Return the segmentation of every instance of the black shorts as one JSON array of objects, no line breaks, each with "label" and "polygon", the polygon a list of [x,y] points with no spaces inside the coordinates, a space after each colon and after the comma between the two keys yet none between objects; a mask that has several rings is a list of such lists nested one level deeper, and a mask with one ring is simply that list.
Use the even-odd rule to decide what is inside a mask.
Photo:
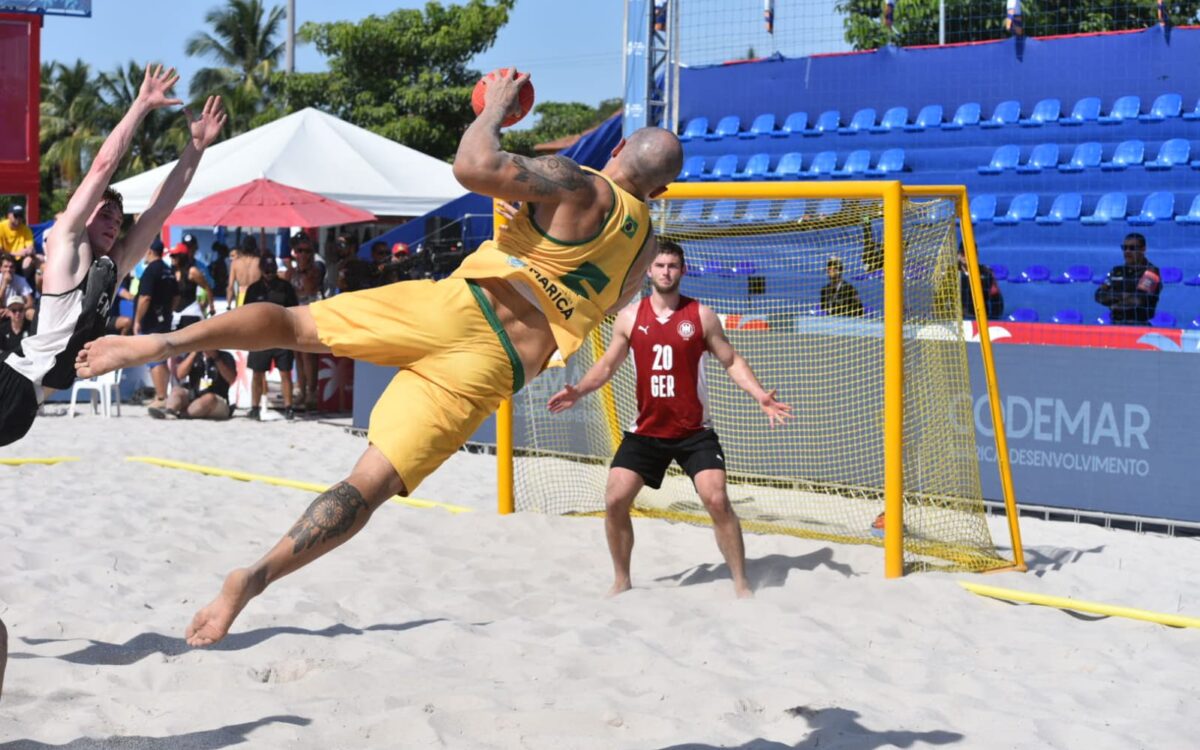
[{"label": "black shorts", "polygon": [[254,372],[267,372],[271,369],[273,361],[275,367],[282,371],[290,372],[294,364],[294,352],[286,349],[271,349],[259,351],[249,352],[247,359],[247,367]]},{"label": "black shorts", "polygon": [[25,436],[37,415],[39,406],[35,389],[33,383],[24,376],[0,360],[0,446],[11,444]]},{"label": "black shorts", "polygon": [[654,489],[660,488],[666,471],[672,461],[676,461],[692,479],[702,471],[712,469],[725,470],[724,452],[715,431],[706,429],[684,438],[676,439],[656,438],[625,432],[624,437],[611,463],[611,467],[628,469],[640,475],[648,486]]}]

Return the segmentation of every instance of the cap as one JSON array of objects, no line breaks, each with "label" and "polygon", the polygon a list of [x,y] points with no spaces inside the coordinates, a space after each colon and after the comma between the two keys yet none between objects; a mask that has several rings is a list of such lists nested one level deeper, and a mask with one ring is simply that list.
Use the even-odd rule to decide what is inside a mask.
[{"label": "cap", "polygon": [[186,243],[181,241],[172,248],[169,253],[171,255],[182,255],[190,253],[190,249]]},{"label": "cap", "polygon": [[198,245],[198,241],[192,234],[188,233],[183,235],[182,242],[188,245]]},{"label": "cap", "polygon": [[17,215],[22,215],[25,213],[25,209],[23,205],[18,204],[14,204],[10,206],[10,213]]},{"label": "cap", "polygon": [[408,243],[398,242],[392,245],[391,251],[392,255],[408,255],[410,251]]},{"label": "cap", "polygon": [[150,245],[150,249],[157,253],[161,253],[164,249],[164,245],[160,237],[156,236]]}]

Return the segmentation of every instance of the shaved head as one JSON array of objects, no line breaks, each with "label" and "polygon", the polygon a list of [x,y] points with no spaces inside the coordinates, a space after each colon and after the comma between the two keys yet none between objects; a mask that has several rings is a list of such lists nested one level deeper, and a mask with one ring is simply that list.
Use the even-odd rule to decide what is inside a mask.
[{"label": "shaved head", "polygon": [[682,169],[683,161],[683,151],[677,136],[669,130],[656,127],[644,127],[632,133],[624,142],[624,146],[616,156],[622,172],[648,195],[674,181]]}]

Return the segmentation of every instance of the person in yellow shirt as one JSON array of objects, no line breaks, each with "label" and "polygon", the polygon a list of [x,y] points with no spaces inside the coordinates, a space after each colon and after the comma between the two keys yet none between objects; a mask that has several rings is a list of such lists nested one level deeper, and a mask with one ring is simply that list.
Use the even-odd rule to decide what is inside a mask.
[{"label": "person in yellow shirt", "polygon": [[603,170],[593,172],[562,156],[531,158],[504,152],[500,146],[500,124],[518,105],[518,92],[528,76],[511,74],[488,80],[484,108],[462,137],[454,164],[455,176],[466,189],[524,205],[505,231],[476,250],[448,280],[412,280],[339,295],[305,306],[287,308],[258,302],[162,336],[108,337],[92,343],[77,359],[77,372],[84,377],[192,351],[223,348],[255,350],[281,348],[351,357],[400,369],[372,410],[368,435],[370,444],[348,477],[316,498],[287,534],[257,562],[229,573],[218,596],[196,614],[185,635],[192,646],[210,645],[222,639],[241,610],[270,584],[334,549],[363,528],[376,508],[395,494],[406,495],[455,451],[500,404],[544,368],[556,350],[569,357],[607,313],[613,313],[633,298],[656,251],[647,200],[660,194],[682,169],[682,149],[675,134],[659,128],[642,128],[617,145]]},{"label": "person in yellow shirt", "polygon": [[26,222],[24,205],[15,204],[10,207],[6,221],[0,221],[0,254],[6,253],[12,255],[20,263],[21,274],[31,282],[38,263],[32,231]]}]

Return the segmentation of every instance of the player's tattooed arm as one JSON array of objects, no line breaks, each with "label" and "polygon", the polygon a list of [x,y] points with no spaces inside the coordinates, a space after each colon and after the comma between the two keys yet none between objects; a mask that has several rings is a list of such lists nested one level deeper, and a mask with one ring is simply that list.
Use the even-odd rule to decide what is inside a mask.
[{"label": "player's tattooed arm", "polygon": [[559,155],[531,158],[520,155],[511,155],[510,160],[516,170],[513,180],[522,183],[538,197],[553,196],[561,192],[575,192],[590,187],[591,181],[586,172],[570,159]]}]

